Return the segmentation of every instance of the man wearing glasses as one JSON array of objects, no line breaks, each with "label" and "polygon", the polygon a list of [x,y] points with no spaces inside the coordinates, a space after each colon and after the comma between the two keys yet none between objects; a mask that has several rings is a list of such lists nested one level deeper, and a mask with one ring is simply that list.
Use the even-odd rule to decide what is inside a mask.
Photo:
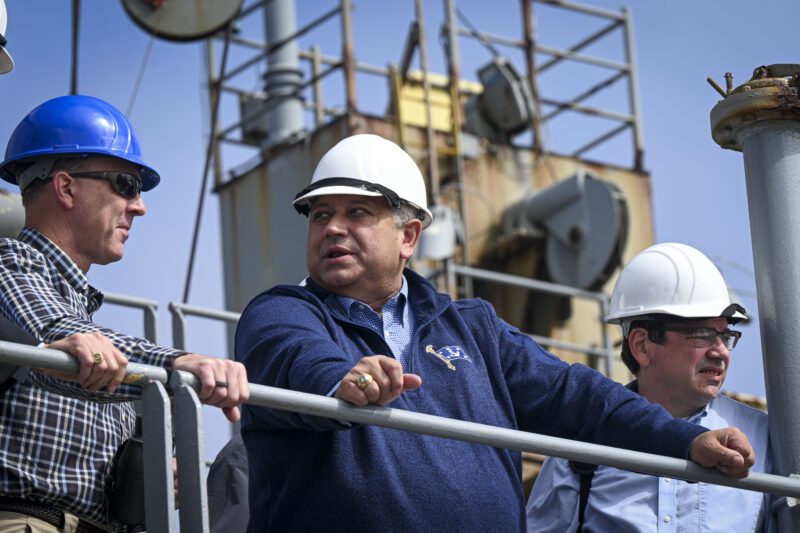
[{"label": "man wearing glasses", "polygon": [[47,101],[29,113],[12,133],[0,171],[0,177],[21,187],[26,225],[17,239],[0,239],[0,315],[36,341],[71,352],[81,363],[79,377],[55,376],[34,370],[20,377],[19,372],[1,384],[0,408],[0,531],[74,532],[115,530],[116,523],[107,516],[106,480],[115,451],[134,433],[135,412],[129,400],[139,395],[140,389],[122,383],[128,361],[193,372],[202,383],[200,397],[204,402],[222,408],[231,421],[239,420],[238,406],[249,397],[246,372],[240,363],[170,349],[92,323],[92,314],[102,305],[103,295],[89,284],[87,274],[92,264],[107,264],[121,260],[135,218],[146,214],[142,192],[155,188],[160,175],[142,160],[137,139],[127,119],[109,103],[87,96],[66,96]]},{"label": "man wearing glasses", "polygon": [[[710,260],[694,248],[682,244],[668,243],[653,246],[638,254],[622,272],[613,291],[608,323],[620,324],[623,332],[622,360],[637,378],[627,386],[653,402],[661,405],[674,416],[713,429],[731,426],[740,428],[748,437],[756,453],[753,471],[766,472],[770,469],[767,415],[719,394],[731,362],[731,354],[742,333],[728,328],[746,317],[741,306],[731,302],[724,279]],[[528,532],[561,531],[767,531],[770,515],[765,494],[725,487],[638,474],[603,466],[599,467],[548,457],[535,483],[527,508]]]}]

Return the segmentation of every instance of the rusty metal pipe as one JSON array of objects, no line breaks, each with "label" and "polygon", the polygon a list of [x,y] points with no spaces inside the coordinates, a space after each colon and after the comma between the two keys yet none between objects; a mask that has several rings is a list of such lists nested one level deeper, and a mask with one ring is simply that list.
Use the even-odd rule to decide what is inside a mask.
[{"label": "rusty metal pipe", "polygon": [[[753,79],[732,91],[730,95],[715,106],[711,112],[712,136],[721,147],[743,151],[755,268],[765,376],[770,418],[770,435],[773,448],[773,463],[778,474],[787,475],[800,473],[800,386],[800,330],[796,326],[800,320],[800,300],[797,296],[797,274],[800,270],[800,192],[800,101],[797,84],[800,65],[774,65],[758,68]],[[800,531],[800,505],[778,505],[778,523],[781,531]]]}]

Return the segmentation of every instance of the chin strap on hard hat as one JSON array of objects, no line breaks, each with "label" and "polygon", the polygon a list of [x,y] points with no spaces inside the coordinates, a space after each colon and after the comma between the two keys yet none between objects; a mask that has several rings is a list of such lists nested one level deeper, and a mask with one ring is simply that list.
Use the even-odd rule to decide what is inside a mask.
[{"label": "chin strap on hard hat", "polygon": [[[323,187],[344,186],[378,193],[385,197],[390,206],[396,209],[401,206],[401,200],[397,193],[382,185],[352,178],[339,177],[327,178],[317,181],[305,188],[295,195],[294,201],[313,191]],[[294,206],[298,213],[308,216],[310,210],[309,203],[303,204],[295,204]]]}]

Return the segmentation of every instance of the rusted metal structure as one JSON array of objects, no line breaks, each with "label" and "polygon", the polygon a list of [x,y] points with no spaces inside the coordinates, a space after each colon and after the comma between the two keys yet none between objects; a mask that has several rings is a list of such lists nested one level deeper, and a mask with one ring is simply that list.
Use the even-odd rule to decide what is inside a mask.
[{"label": "rusted metal structure", "polygon": [[[505,5],[510,17],[522,17],[520,36],[491,35],[471,23],[454,0],[443,0],[440,37],[445,73],[430,72],[429,51],[422,0],[409,1],[414,13],[398,63],[383,67],[358,61],[358,37],[350,0],[342,0],[298,29],[282,26],[280,35],[258,36],[259,26],[252,24],[264,2],[246,2],[226,48],[221,34],[208,50],[209,94],[229,99],[242,110],[238,116],[214,117],[214,181],[221,211],[226,308],[238,312],[257,293],[277,283],[298,283],[305,275],[305,227],[290,205],[294,193],[306,185],[320,156],[342,138],[355,133],[375,133],[398,142],[415,158],[427,179],[430,204],[453,210],[465,227],[454,257],[436,262],[416,261],[416,269],[443,273],[440,288],[459,298],[479,295],[492,300],[501,316],[568,361],[587,363],[622,381],[630,376],[615,354],[614,337],[620,334],[602,323],[606,296],[586,289],[609,292],[616,267],[653,242],[650,176],[645,172],[631,16],[628,11],[611,11],[565,1],[523,0]],[[553,281],[546,264],[548,233],[534,228],[503,230],[503,212],[521,199],[585,171],[615,189],[624,201],[624,218],[637,221],[619,235],[613,255],[591,287],[555,287],[550,293],[535,289]],[[477,46],[487,49],[486,60],[508,75],[519,71],[521,98],[528,90],[533,102],[520,101],[520,121],[511,133],[500,131],[496,138],[481,138],[465,111],[486,89],[483,84],[463,78],[462,46]],[[281,135],[281,127],[269,126],[265,118],[286,100],[270,92],[270,65],[283,46],[307,36],[310,46],[296,49],[304,75],[299,87],[306,107],[305,135]],[[547,46],[537,39],[535,21],[540,16],[579,16],[591,20],[595,27],[566,47]],[[576,145],[545,131],[560,120],[571,117],[586,123],[595,120],[607,124]],[[610,73],[602,77],[583,76],[572,97],[549,89],[548,80],[566,66]],[[358,105],[373,94],[360,95],[357,80],[383,78],[388,89],[383,113],[367,112]],[[604,160],[600,148],[626,134],[630,138],[628,159]],[[590,100],[612,88],[623,93],[614,108],[627,108],[627,113],[588,104]],[[341,45],[327,52],[314,41],[315,31],[336,29],[337,20]],[[588,54],[590,46],[621,37],[614,58]],[[258,77],[247,74],[266,66],[264,92],[251,90]],[[540,460],[529,456],[524,477],[530,480]],[[581,247],[578,240],[565,243],[565,249]],[[329,89],[338,76],[342,85]],[[225,161],[238,159],[238,166]]]},{"label": "rusted metal structure", "polygon": [[[800,304],[792,288],[797,286],[797,277],[800,270],[800,193],[800,82],[800,65],[782,65],[758,66],[749,81],[734,89],[731,74],[726,74],[726,90],[715,87],[724,97],[711,111],[712,138],[722,147],[743,152],[757,289],[767,396],[770,409],[770,434],[776,473],[787,475],[800,475],[800,423],[797,416],[800,406],[800,331],[794,326],[800,318]],[[794,499],[782,499],[776,504],[781,531],[800,531],[800,507]]]},{"label": "rusted metal structure", "polygon": [[[229,45],[250,54],[219,73],[219,43],[209,56],[210,93],[237,98],[243,113],[227,126],[221,116],[215,139],[215,188],[221,207],[227,309],[240,310],[258,291],[280,282],[299,282],[304,274],[304,225],[297,223],[289,200],[306,183],[321,155],[342,138],[353,133],[376,133],[396,141],[414,156],[427,176],[431,203],[452,207],[464,223],[466,238],[461,240],[451,263],[547,281],[552,279],[543,264],[544,244],[542,234],[508,234],[499,229],[505,209],[530,192],[543,189],[583,171],[615,186],[626,200],[629,219],[635,220],[614,260],[617,264],[653,242],[649,175],[644,170],[630,14],[626,11],[614,12],[568,2],[522,0],[517,5],[524,21],[519,38],[489,34],[472,25],[453,0],[444,0],[441,36],[447,74],[430,73],[422,2],[416,2],[408,36],[397,66],[382,67],[358,62],[351,3],[347,0],[292,32],[283,25],[280,37],[267,35],[264,41],[249,37],[243,29],[230,38]],[[533,97],[532,112],[523,128],[497,139],[480,138],[464,113],[465,102],[482,94],[483,84],[463,79],[459,43],[465,39],[482,44],[496,61],[505,55],[523,58],[523,64],[507,67],[521,70]],[[596,305],[560,296],[545,296],[456,274],[457,283],[448,289],[456,296],[482,295],[491,299],[506,319],[535,334],[602,350],[607,343],[595,328],[577,328],[575,324],[599,323],[601,318]],[[305,135],[282,136],[279,129],[262,121],[286,100],[269,92],[269,56],[307,33],[310,40],[321,24],[330,27],[336,18],[340,24],[341,56],[324,54],[318,45],[296,51],[305,72],[301,86],[307,111]],[[599,20],[601,27],[567,48],[548,47],[536,40],[534,5],[553,14],[568,12]],[[588,65],[611,71],[611,76],[579,89],[571,98],[550,96],[541,86],[541,75],[565,64]],[[560,150],[559,138],[545,140],[541,129],[569,113],[618,123],[607,131],[601,131],[580,146]],[[388,89],[385,115],[360,111],[356,79],[366,75],[385,77]],[[624,132],[630,135],[630,158],[627,163],[587,160],[586,154]],[[611,86],[626,81],[628,114],[589,106],[585,100]],[[622,36],[621,60],[586,55],[585,48],[612,35]],[[236,81],[250,69],[267,64],[265,92],[246,90]],[[334,105],[322,100],[323,80],[341,76],[341,95]],[[226,169],[226,150],[241,150],[243,145],[251,146],[251,159],[235,168]],[[566,349],[558,355],[599,366],[602,361],[585,349],[580,354]],[[246,3],[238,21],[241,28],[260,10],[261,2]],[[625,379],[625,371],[618,368],[618,379]],[[417,56],[419,71],[410,68]]]}]

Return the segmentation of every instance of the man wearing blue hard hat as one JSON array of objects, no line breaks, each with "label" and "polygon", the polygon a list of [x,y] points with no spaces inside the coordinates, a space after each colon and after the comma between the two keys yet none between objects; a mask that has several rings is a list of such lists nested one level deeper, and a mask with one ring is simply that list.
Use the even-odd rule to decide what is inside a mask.
[{"label": "man wearing blue hard hat", "polygon": [[246,372],[240,363],[170,349],[94,324],[91,317],[102,303],[103,295],[88,283],[87,273],[92,265],[120,261],[135,218],[147,212],[141,193],[158,186],[160,175],[142,159],[138,140],[127,118],[113,106],[95,97],[66,96],[49,100],[29,113],[13,131],[0,170],[0,177],[20,186],[25,212],[25,227],[16,239],[0,239],[0,314],[40,343],[54,343],[73,354],[81,363],[79,377],[54,376],[33,370],[21,378],[18,373],[2,385],[5,389],[0,402],[0,531],[115,531],[119,524],[107,514],[106,480],[116,451],[134,433],[135,413],[131,403],[119,400],[139,395],[140,389],[122,383],[128,361],[193,372],[202,383],[200,397],[205,403],[221,407],[232,422],[239,419],[238,405],[249,397]]}]

